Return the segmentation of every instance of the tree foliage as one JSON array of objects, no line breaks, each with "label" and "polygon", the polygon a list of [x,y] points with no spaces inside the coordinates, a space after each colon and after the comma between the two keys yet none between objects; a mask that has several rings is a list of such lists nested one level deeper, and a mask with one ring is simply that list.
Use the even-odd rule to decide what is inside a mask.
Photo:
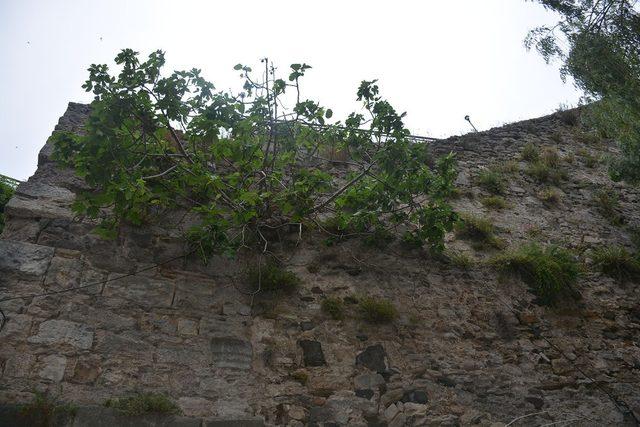
[{"label": "tree foliage", "polygon": [[55,135],[56,159],[76,170],[94,190],[81,195],[74,207],[79,214],[101,219],[100,231],[112,236],[123,221],[134,225],[161,219],[167,211],[185,211],[191,222],[187,237],[203,255],[223,252],[234,254],[241,248],[268,251],[275,231],[293,228],[298,232],[329,218],[341,228],[365,234],[394,229],[413,241],[441,251],[445,232],[450,230],[457,217],[447,202],[456,174],[452,154],[431,162],[426,143],[412,141],[402,117],[389,102],[382,98],[376,80],[361,82],[356,97],[362,104],[362,112],[349,114],[345,121],[327,125],[334,112],[312,100],[302,99],[300,82],[311,67],[306,64],[292,64],[286,78],[280,78],[274,65],[264,58],[260,73],[240,63],[234,67],[244,84],[239,92],[219,91],[196,70],[176,71],[165,77],[161,74],[165,59],[163,51],[155,51],[144,62],[134,50],[124,49],[114,58],[121,71],[113,76],[106,65],[92,65],[84,88],[95,95],[83,135],[62,132]]},{"label": "tree foliage", "polygon": [[636,0],[534,0],[560,15],[560,20],[554,27],[544,26],[532,30],[525,41],[527,47],[535,47],[547,61],[558,57],[562,62],[561,72],[563,77],[569,75],[573,77],[578,87],[584,91],[588,101],[598,100],[589,109],[588,120],[605,136],[619,141],[623,156],[612,164],[612,178],[640,182],[640,17]]},{"label": "tree foliage", "polygon": [[13,195],[17,184],[17,181],[7,177],[0,175],[0,234],[4,227],[4,210],[5,206]]}]

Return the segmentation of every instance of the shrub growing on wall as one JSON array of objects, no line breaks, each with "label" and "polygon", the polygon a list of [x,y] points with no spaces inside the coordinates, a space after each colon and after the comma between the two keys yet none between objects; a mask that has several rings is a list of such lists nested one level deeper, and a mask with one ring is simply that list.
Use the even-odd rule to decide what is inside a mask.
[{"label": "shrub growing on wall", "polygon": [[0,175],[0,234],[4,227],[4,208],[11,198],[15,191],[15,186],[16,182],[8,178],[4,178],[4,177]]},{"label": "shrub growing on wall", "polygon": [[[375,80],[361,82],[356,97],[362,104],[362,112],[352,113],[342,122],[326,125],[333,111],[302,97],[300,81],[311,67],[306,64],[292,64],[287,77],[279,78],[273,65],[265,59],[260,73],[240,64],[235,66],[244,84],[238,92],[220,91],[202,77],[200,70],[177,71],[163,78],[164,52],[156,51],[143,62],[134,51],[125,48],[114,60],[122,69],[113,76],[106,65],[92,65],[84,88],[95,95],[84,135],[57,133],[55,158],[76,170],[95,190],[81,195],[74,207],[79,214],[102,219],[99,229],[104,235],[114,235],[120,222],[139,224],[159,219],[166,210],[186,210],[199,218],[187,236],[203,256],[221,251],[232,254],[243,247],[267,252],[275,231],[293,229],[301,233],[306,226],[330,215],[343,227],[365,235],[391,229],[440,251],[443,247],[443,237],[457,219],[447,201],[456,175],[452,154],[442,157],[430,169],[426,143],[413,141],[403,123],[403,116],[381,97]],[[340,173],[328,172],[337,161],[343,166]]]}]

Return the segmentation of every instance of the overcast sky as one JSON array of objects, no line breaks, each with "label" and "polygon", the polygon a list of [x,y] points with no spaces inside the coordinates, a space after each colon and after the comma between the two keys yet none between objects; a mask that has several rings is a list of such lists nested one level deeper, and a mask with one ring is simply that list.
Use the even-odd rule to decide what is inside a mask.
[{"label": "overcast sky", "polygon": [[562,84],[555,66],[548,66],[536,53],[524,50],[523,39],[531,27],[554,21],[554,17],[537,4],[521,0],[367,1],[268,1],[50,0],[0,0],[0,173],[24,180],[36,170],[37,154],[69,101],[89,102],[92,98],[80,88],[87,76],[86,68],[92,63],[110,63],[121,48],[129,47],[146,54],[158,48],[166,51],[168,70],[198,67],[219,89],[238,88],[238,73],[231,68],[238,62],[257,66],[261,57],[270,57],[284,72],[292,62],[305,62],[313,66],[303,84],[303,96],[318,100],[341,118],[358,107],[354,96],[360,80],[378,78],[382,93],[398,110],[408,112],[406,123],[414,134],[440,137],[469,132],[464,116],[468,113],[479,130],[553,112],[561,104],[575,104],[580,96],[570,84]]}]

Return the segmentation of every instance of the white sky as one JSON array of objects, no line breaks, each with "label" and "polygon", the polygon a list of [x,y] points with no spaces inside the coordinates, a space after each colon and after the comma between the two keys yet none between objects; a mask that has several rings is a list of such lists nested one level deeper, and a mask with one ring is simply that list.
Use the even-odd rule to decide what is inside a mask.
[{"label": "white sky", "polygon": [[554,21],[554,17],[536,3],[513,0],[381,1],[373,0],[274,1],[100,0],[0,0],[0,173],[24,180],[36,170],[37,154],[69,101],[89,102],[92,98],[80,88],[87,76],[86,68],[92,63],[111,63],[118,51],[128,46],[146,55],[156,49],[166,50],[167,71],[196,67],[221,90],[242,84],[232,67],[238,62],[258,66],[260,58],[267,56],[286,73],[289,64],[303,61],[313,66],[303,81],[303,97],[315,99],[334,110],[334,118],[341,118],[358,107],[354,96],[360,80],[378,78],[382,93],[400,111],[408,111],[406,121],[412,133],[440,137],[469,132],[469,125],[463,119],[467,113],[479,130],[552,112],[562,103],[575,104],[580,96],[571,84],[562,84],[555,66],[547,66],[537,53],[524,50],[523,40],[529,28]]}]

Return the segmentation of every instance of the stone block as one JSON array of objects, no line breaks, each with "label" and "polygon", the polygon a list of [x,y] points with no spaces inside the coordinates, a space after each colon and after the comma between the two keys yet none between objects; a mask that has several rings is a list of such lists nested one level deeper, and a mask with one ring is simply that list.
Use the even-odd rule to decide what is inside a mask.
[{"label": "stone block", "polygon": [[399,412],[399,410],[397,406],[393,403],[392,403],[385,409],[384,414],[385,418],[389,421],[393,420]]},{"label": "stone block", "polygon": [[404,393],[401,400],[403,403],[412,402],[412,403],[425,404],[428,402],[428,397],[426,393],[422,390],[409,390]]},{"label": "stone block", "polygon": [[117,305],[117,301],[113,301],[111,297],[120,298],[127,301],[127,306],[132,302],[144,307],[170,307],[173,299],[174,289],[173,283],[168,280],[158,280],[139,275],[129,276],[124,277],[120,274],[110,274],[108,280],[110,281],[105,284],[103,295],[111,300],[106,304]]},{"label": "stone block", "polygon": [[94,382],[98,377],[100,372],[99,361],[97,357],[91,358],[81,358],[76,361],[73,371],[72,382],[84,384],[90,384]]},{"label": "stone block", "polygon": [[251,343],[248,341],[234,337],[217,337],[211,339],[211,348],[213,363],[216,368],[229,368],[247,370],[251,368],[253,353]]},{"label": "stone block", "polygon": [[23,314],[14,314],[5,312],[8,317],[3,329],[0,333],[0,338],[6,339],[9,337],[16,339],[16,338],[25,339],[29,335],[33,319],[31,316]]},{"label": "stone block", "polygon": [[5,207],[7,214],[14,217],[31,218],[61,218],[72,219],[75,215],[70,207],[75,198],[75,194],[67,189],[47,184],[33,178],[28,181],[19,185],[14,196]]},{"label": "stone block", "polygon": [[17,273],[34,276],[42,276],[46,271],[54,253],[54,248],[29,243],[4,240],[0,240],[0,272],[4,272]]},{"label": "stone block", "polygon": [[367,373],[365,374],[359,375],[354,378],[354,387],[357,389],[377,389],[381,385],[385,383],[384,378],[380,374],[374,373]]},{"label": "stone block", "polygon": [[198,335],[198,326],[199,322],[189,319],[179,319],[177,327],[178,334],[183,335]]},{"label": "stone block", "polygon": [[304,365],[308,367],[321,366],[326,365],[326,363],[322,349],[321,343],[317,341],[309,340],[299,340],[298,343],[301,348],[302,348]]},{"label": "stone block", "polygon": [[49,290],[59,290],[68,288],[78,286],[82,269],[81,261],[78,259],[72,259],[56,256],[54,256],[51,261],[45,279],[45,287]]},{"label": "stone block", "polygon": [[67,359],[63,356],[54,355],[45,356],[41,361],[43,365],[42,369],[38,372],[40,377],[54,382],[59,382],[63,379],[67,363]]},{"label": "stone block", "polygon": [[39,326],[37,334],[28,338],[28,342],[37,344],[54,345],[69,345],[77,349],[86,350],[91,348],[93,341],[93,333],[87,325],[65,320],[52,319],[42,322]]},{"label": "stone block", "polygon": [[185,365],[193,367],[204,367],[209,361],[202,350],[200,346],[194,345],[194,343],[184,344],[160,343],[156,351],[156,359],[158,363],[165,363],[175,365]]},{"label": "stone block", "polygon": [[388,365],[386,359],[386,352],[381,344],[375,344],[377,345],[370,346],[356,356],[356,365],[362,365],[375,372],[383,374],[388,372]]},{"label": "stone block", "polygon": [[3,374],[5,377],[20,378],[28,377],[36,361],[36,357],[32,355],[28,354],[24,354],[15,354],[7,359],[4,369]]},{"label": "stone block", "polygon": [[96,340],[95,353],[110,357],[109,359],[121,357],[130,358],[139,362],[151,362],[153,359],[154,347],[150,344],[142,340],[141,337],[134,333],[124,332],[120,334],[113,334],[115,333],[101,331],[97,335]]}]

